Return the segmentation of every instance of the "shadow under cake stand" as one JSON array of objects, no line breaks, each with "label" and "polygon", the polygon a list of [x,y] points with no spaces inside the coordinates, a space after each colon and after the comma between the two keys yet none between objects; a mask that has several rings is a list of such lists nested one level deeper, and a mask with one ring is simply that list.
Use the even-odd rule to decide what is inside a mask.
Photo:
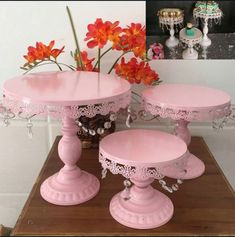
[{"label": "shadow under cake stand", "polygon": [[[100,143],[99,152],[99,160],[105,172],[108,170],[114,174],[120,174],[131,181],[127,180],[124,181],[125,189],[114,196],[110,203],[109,209],[112,216],[116,221],[126,226],[138,229],[148,229],[160,226],[168,222],[172,217],[174,209],[172,201],[166,195],[155,189],[150,184],[156,179],[163,179],[164,169],[169,166],[175,166],[182,170],[187,150],[187,146],[182,140],[175,136],[164,132],[141,129],[132,129],[114,133],[103,138]],[[132,181],[134,184],[131,188],[130,186]]]},{"label": "shadow under cake stand", "polygon": [[[203,86],[182,84],[163,84],[156,87],[145,88],[142,93],[143,103],[144,109],[155,116],[157,115],[163,118],[169,118],[176,121],[176,124],[174,132],[177,136],[184,140],[187,145],[189,145],[191,140],[191,135],[187,125],[193,121],[213,121],[221,119],[222,121],[230,116],[231,112],[231,98],[226,92],[216,89]],[[186,173],[183,179],[190,179],[199,177],[204,173],[205,167],[204,163],[194,155],[189,152],[188,153],[186,169]],[[181,174],[174,167],[170,167],[167,172],[166,176],[173,178],[179,178]]]},{"label": "shadow under cake stand", "polygon": [[36,115],[45,117],[49,115],[62,120],[62,132],[63,136],[60,141],[58,147],[58,153],[65,166],[58,172],[45,180],[41,186],[40,192],[42,197],[48,202],[59,205],[73,205],[82,203],[94,197],[99,190],[100,184],[98,179],[93,175],[79,168],[76,164],[81,155],[82,149],[81,142],[77,135],[79,130],[75,120],[82,116],[86,116],[90,118],[98,114],[106,115],[111,112],[115,113],[121,108],[126,108],[130,102],[130,83],[120,78],[109,75],[93,72],[70,72],[50,72],[29,74],[21,76],[8,80],[4,83],[3,90],[4,98],[3,103],[5,107],[15,114],[28,120],[27,126],[32,126],[31,119]]}]

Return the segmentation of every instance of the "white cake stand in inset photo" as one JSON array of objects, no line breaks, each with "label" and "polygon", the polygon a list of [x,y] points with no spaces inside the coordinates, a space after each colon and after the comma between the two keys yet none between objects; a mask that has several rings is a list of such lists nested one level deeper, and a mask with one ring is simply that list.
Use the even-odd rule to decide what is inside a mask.
[{"label": "white cake stand in inset photo", "polygon": [[186,35],[186,28],[182,28],[179,34],[179,36],[180,40],[187,45],[187,49],[184,50],[182,54],[182,58],[185,59],[198,59],[198,53],[194,48],[195,45],[200,43],[202,39],[202,33],[199,29],[195,28],[194,27],[195,34],[192,36],[190,36]]}]

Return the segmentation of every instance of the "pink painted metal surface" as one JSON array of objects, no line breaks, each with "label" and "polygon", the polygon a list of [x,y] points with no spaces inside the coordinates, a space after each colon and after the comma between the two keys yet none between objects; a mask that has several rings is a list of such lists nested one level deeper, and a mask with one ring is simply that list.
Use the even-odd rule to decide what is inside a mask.
[{"label": "pink painted metal surface", "polygon": [[94,197],[98,193],[100,185],[99,180],[93,175],[87,172],[80,169],[76,164],[80,157],[82,152],[81,142],[78,137],[77,133],[79,129],[74,120],[68,117],[64,117],[62,121],[63,123],[62,130],[63,136],[60,141],[58,147],[58,152],[61,159],[65,164],[63,168],[57,173],[51,176],[44,181],[41,186],[40,191],[42,197],[49,202],[58,205],[73,205],[82,203]]},{"label": "pink painted metal surface", "polygon": [[[112,111],[116,112],[121,108],[125,108],[130,102],[131,98],[130,89],[130,85],[127,81],[115,76],[94,72],[86,72],[82,71],[78,72],[70,71],[64,72],[46,72],[29,74],[13,78],[6,81],[3,86],[3,93],[5,97],[3,101],[4,105],[9,108],[15,113],[22,111],[28,114],[50,115],[58,117],[65,115],[73,118],[77,118],[81,116],[93,117],[97,114],[105,115]],[[72,106],[69,113],[63,109],[65,106]]]},{"label": "pink painted metal surface", "polygon": [[65,71],[63,72],[45,72],[28,74],[10,79],[5,82],[3,87],[4,89],[3,93],[8,97],[23,101],[27,103],[42,104],[51,105],[56,104],[65,105],[63,106],[96,104],[111,100],[130,90],[130,85],[126,80],[107,74],[92,72],[76,71],[78,72],[70,71]]},{"label": "pink painted metal surface", "polygon": [[231,98],[226,92],[216,89],[203,86],[182,84],[163,84],[156,87],[151,87],[143,90],[142,95],[144,106],[146,110],[150,112],[154,115],[159,115],[164,118],[170,118],[176,120],[183,119],[189,121],[199,121],[212,120],[223,117],[231,115]]},{"label": "pink painted metal surface", "polygon": [[162,179],[165,167],[173,166],[183,160],[187,150],[186,144],[180,139],[173,135],[158,131],[139,129],[133,129],[117,132],[107,136],[100,141],[100,152],[99,159],[104,169],[108,169],[114,174],[121,174],[126,178],[130,178],[133,184],[129,191],[129,197],[125,198],[126,189],[116,194],[112,199],[110,203],[110,212],[113,218],[120,223],[131,228],[142,229],[146,229],[155,228],[168,222],[173,215],[174,207],[170,199],[164,194],[154,189],[151,185],[155,178]]},{"label": "pink painted metal surface", "polygon": [[44,199],[49,202],[58,205],[73,205],[82,203],[90,199],[96,195],[99,190],[100,184],[96,177],[80,169],[75,164],[79,160],[81,153],[81,143],[77,135],[79,129],[74,120],[82,116],[94,117],[97,114],[107,114],[110,112],[116,112],[121,108],[127,107],[131,98],[130,83],[120,78],[95,72],[46,72],[42,73],[35,73],[17,77],[6,81],[3,87],[4,98],[3,103],[7,109],[16,114],[20,114],[25,113],[27,119],[35,115],[53,115],[61,118],[63,123],[62,130],[63,137],[59,143],[58,150],[60,158],[65,164],[63,168],[57,173],[45,180],[41,187],[41,194]]},{"label": "pink painted metal surface", "polygon": [[174,162],[176,158],[181,158],[186,151],[186,147],[185,143],[181,141],[178,137],[172,135],[164,132],[151,130],[141,129],[136,130],[132,129],[130,130],[120,131],[112,134],[102,139],[100,146],[100,152],[103,156],[108,157],[113,161],[119,163],[119,164],[150,167],[155,163],[159,166],[162,164],[166,165]]},{"label": "pink painted metal surface", "polygon": [[[231,98],[226,92],[216,89],[203,86],[182,84],[163,84],[158,86],[145,89],[142,93],[144,109],[154,115],[158,115],[164,118],[170,118],[176,121],[175,134],[186,142],[187,146],[191,140],[191,135],[188,129],[188,123],[191,121],[198,121],[213,120],[228,117],[231,113]],[[184,179],[196,178],[204,174],[205,166],[203,162],[195,156],[190,153],[189,154],[186,168],[187,172]],[[168,170],[167,177],[179,178],[180,172],[172,167]]]}]

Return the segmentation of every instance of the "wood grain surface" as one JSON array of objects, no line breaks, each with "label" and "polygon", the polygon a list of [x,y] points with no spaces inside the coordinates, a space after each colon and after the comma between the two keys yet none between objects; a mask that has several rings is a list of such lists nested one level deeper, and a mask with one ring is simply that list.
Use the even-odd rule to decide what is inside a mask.
[{"label": "wood grain surface", "polygon": [[[83,204],[64,207],[51,204],[43,200],[40,195],[40,185],[46,178],[59,170],[63,165],[58,156],[57,147],[60,137],[57,137],[45,163],[13,230],[12,235],[17,236],[37,235],[56,236],[60,235],[85,236],[151,236],[208,236],[235,235],[235,197],[234,192],[217,164],[204,141],[201,137],[193,137],[189,149],[194,154],[204,161],[206,166],[206,171],[204,175],[196,179],[186,181],[180,186],[180,190],[174,194],[170,194],[162,190],[157,181],[153,183],[153,187],[157,188],[169,196],[173,202],[175,208],[173,218],[166,224],[158,228],[146,230],[138,230],[126,227],[120,224],[113,219],[109,212],[109,203],[113,195],[123,189],[123,183],[124,178],[120,175],[114,175],[108,172],[106,179],[101,180],[101,167],[98,161],[98,149],[85,149],[79,162],[79,166],[85,170],[97,176],[101,182],[101,189],[97,196],[91,200]],[[171,179],[167,179],[168,182],[175,182]]]}]

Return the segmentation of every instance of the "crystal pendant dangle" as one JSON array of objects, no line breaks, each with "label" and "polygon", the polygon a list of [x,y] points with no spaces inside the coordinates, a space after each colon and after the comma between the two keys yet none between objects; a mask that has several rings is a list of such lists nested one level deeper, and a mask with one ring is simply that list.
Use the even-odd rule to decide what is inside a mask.
[{"label": "crystal pendant dangle", "polygon": [[9,121],[9,117],[6,113],[6,115],[4,115],[3,121],[4,125],[4,126],[8,127],[6,126],[9,126],[10,122]]},{"label": "crystal pendant dangle", "polygon": [[130,105],[127,109],[127,112],[126,125],[129,129],[130,127],[130,125],[133,121],[131,115],[131,109]]},{"label": "crystal pendant dangle", "polygon": [[104,132],[104,128],[100,127],[99,127],[96,132],[98,133],[96,134],[102,135]]},{"label": "crystal pendant dangle", "polygon": [[104,128],[107,129],[111,128],[112,124],[111,126],[111,122],[105,122],[104,124]]},{"label": "crystal pendant dangle", "polygon": [[15,116],[15,114],[11,112],[12,111],[6,109],[5,107],[1,106],[1,110],[2,110],[0,113],[2,114],[3,118],[4,127],[5,125],[6,127],[9,126],[10,122],[10,119],[13,119]]},{"label": "crystal pendant dangle", "polygon": [[117,119],[117,115],[115,113],[111,113],[110,115],[110,119],[109,117],[110,121],[115,121]]},{"label": "crystal pendant dangle", "polygon": [[94,129],[89,129],[89,133],[91,136],[95,136],[96,134],[96,133]]},{"label": "crystal pendant dangle", "polygon": [[127,179],[123,182],[123,183],[125,187],[126,188],[122,191],[121,196],[124,200],[128,200],[132,197],[130,195],[130,191],[131,181]]},{"label": "crystal pendant dangle", "polygon": [[33,134],[32,129],[33,125],[30,118],[29,120],[28,118],[27,126],[28,132],[28,136],[31,140],[33,138]]},{"label": "crystal pendant dangle", "polygon": [[107,170],[106,168],[103,168],[101,173],[101,177],[102,179],[106,178]]}]

